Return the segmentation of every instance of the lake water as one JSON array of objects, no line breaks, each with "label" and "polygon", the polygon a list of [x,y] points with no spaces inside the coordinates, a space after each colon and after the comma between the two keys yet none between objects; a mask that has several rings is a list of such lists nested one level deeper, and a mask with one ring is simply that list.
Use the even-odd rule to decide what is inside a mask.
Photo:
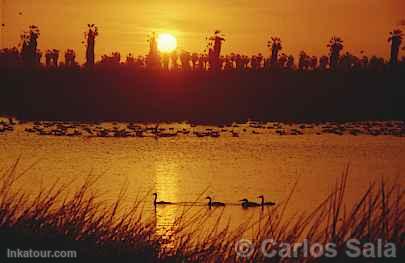
[{"label": "lake water", "polygon": [[[243,210],[237,202],[243,198],[258,202],[257,196],[263,194],[268,201],[283,202],[287,197],[294,183],[298,180],[298,184],[289,207],[289,214],[298,211],[310,211],[326,197],[342,174],[346,166],[350,164],[350,173],[347,190],[346,202],[351,203],[373,182],[384,178],[387,182],[395,179],[404,184],[405,152],[405,138],[393,136],[341,135],[320,133],[319,125],[305,129],[303,135],[288,135],[280,136],[271,129],[266,129],[274,124],[265,124],[260,128],[246,124],[242,124],[231,128],[201,126],[193,127],[185,123],[161,124],[160,127],[191,130],[190,134],[184,134],[168,138],[147,137],[143,138],[111,138],[91,137],[83,135],[74,137],[58,136],[42,136],[24,131],[33,123],[15,125],[15,130],[0,134],[0,167],[4,169],[11,166],[16,159],[22,157],[18,169],[22,171],[33,163],[37,162],[18,183],[27,191],[38,191],[41,184],[49,184],[59,178],[64,182],[76,178],[81,183],[89,174],[102,175],[94,188],[107,201],[115,200],[123,186],[127,186],[126,202],[131,203],[143,195],[144,213],[155,217],[159,225],[165,226],[173,223],[178,210],[196,200],[195,209],[207,209],[205,197],[209,195],[214,199],[228,204],[223,213],[236,225],[255,215],[259,209]],[[158,192],[160,199],[181,204],[159,208],[154,212],[152,202],[152,192]],[[222,133],[219,138],[193,136],[193,131],[203,131],[207,129],[217,129]],[[99,125],[106,127],[126,127],[124,123],[105,123]],[[239,137],[233,137],[230,131],[238,132]]]}]

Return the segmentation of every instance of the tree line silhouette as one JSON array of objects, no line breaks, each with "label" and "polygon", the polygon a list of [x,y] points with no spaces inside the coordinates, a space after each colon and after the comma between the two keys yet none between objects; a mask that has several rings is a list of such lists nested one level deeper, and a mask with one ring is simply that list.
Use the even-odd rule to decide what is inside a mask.
[{"label": "tree line silhouette", "polygon": [[[344,47],[343,41],[340,37],[333,36],[327,45],[330,55],[314,56],[309,55],[304,51],[300,51],[297,63],[293,55],[282,53],[282,40],[277,37],[271,37],[267,44],[271,56],[267,58],[261,53],[251,56],[233,53],[226,55],[220,54],[225,37],[217,29],[212,36],[207,39],[207,47],[202,54],[175,50],[170,53],[159,53],[157,46],[157,40],[154,32],[148,40],[150,46],[148,54],[144,56],[140,55],[135,57],[132,53],[127,55],[124,62],[120,53],[104,54],[99,61],[95,63],[95,45],[98,34],[98,27],[93,24],[88,24],[88,28],[84,35],[84,43],[86,47],[86,62],[82,67],[127,65],[136,68],[172,70],[195,71],[228,71],[235,70],[239,71],[256,70],[346,70],[369,69],[383,69],[386,65],[395,66],[399,64],[405,64],[405,57],[399,58],[402,41],[404,35],[401,30],[396,29],[391,32],[388,40],[390,44],[390,58],[387,63],[383,58],[374,56],[370,58],[361,51],[361,58],[348,52],[341,54]],[[40,64],[43,54],[38,48],[38,41],[41,33],[37,26],[32,25],[21,36],[21,48],[5,48],[0,51],[0,67],[33,66],[56,67],[81,67],[76,60],[76,52],[72,49],[67,49],[64,53],[64,61],[60,63],[59,58],[60,51],[55,49],[45,50],[45,65]]]},{"label": "tree line silhouette", "polygon": [[368,57],[361,51],[361,58],[345,51],[343,39],[333,36],[325,46],[330,54],[318,57],[302,51],[296,60],[292,55],[283,53],[283,43],[279,37],[271,37],[268,42],[269,56],[261,54],[250,56],[239,54],[222,55],[225,36],[218,30],[206,39],[206,49],[202,54],[183,51],[164,53],[158,51],[156,34],[152,33],[148,38],[149,52],[143,56],[128,54],[124,60],[119,51],[104,55],[96,62],[95,51],[99,31],[96,25],[90,23],[84,35],[83,43],[86,50],[85,62],[82,66],[76,61],[77,55],[73,49],[67,49],[64,53],[53,48],[44,52],[44,64],[41,63],[43,54],[38,48],[40,29],[34,25],[21,35],[21,46],[1,50],[0,59],[1,93],[0,114],[14,115],[21,119],[56,120],[71,120],[174,121],[189,120],[197,122],[218,122],[243,121],[249,118],[264,120],[291,121],[405,120],[405,109],[403,105],[405,92],[401,85],[405,71],[405,59],[400,57],[403,34],[400,30],[393,30],[389,35],[390,57],[388,61],[376,56]]}]

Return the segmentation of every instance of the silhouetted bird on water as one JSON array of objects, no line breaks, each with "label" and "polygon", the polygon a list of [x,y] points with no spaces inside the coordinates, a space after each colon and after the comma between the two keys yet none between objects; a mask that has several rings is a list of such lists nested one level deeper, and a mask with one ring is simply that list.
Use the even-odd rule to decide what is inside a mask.
[{"label": "silhouetted bird on water", "polygon": [[15,125],[15,122],[14,122],[12,117],[9,117],[8,120],[10,125]]},{"label": "silhouetted bird on water", "polygon": [[209,200],[208,205],[210,207],[216,207],[225,206],[225,204],[221,202],[212,202],[212,198],[208,196],[205,198]]},{"label": "silhouetted bird on water", "polygon": [[245,198],[246,199],[238,200],[242,202],[241,204],[243,208],[252,207],[258,207],[262,205],[259,204],[254,202],[250,202],[249,200]]},{"label": "silhouetted bird on water", "polygon": [[276,204],[273,202],[264,202],[264,196],[262,195],[261,195],[256,198],[260,198],[261,200],[261,204],[259,205],[264,206],[272,206]]},{"label": "silhouetted bird on water", "polygon": [[159,205],[172,204],[172,202],[161,201],[157,201],[157,193],[153,193],[154,199],[153,204],[155,205],[153,206]]}]

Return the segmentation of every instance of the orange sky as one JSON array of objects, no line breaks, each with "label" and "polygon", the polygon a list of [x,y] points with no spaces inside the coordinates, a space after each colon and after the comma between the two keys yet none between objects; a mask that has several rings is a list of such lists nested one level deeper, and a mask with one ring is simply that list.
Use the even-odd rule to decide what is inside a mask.
[{"label": "orange sky", "polygon": [[357,54],[364,49],[368,55],[375,54],[388,58],[389,48],[387,41],[388,33],[394,28],[402,28],[405,32],[405,26],[398,26],[399,21],[405,18],[405,0],[232,0],[206,0],[202,1],[178,0],[53,0],[1,0],[2,4],[3,21],[7,25],[3,29],[4,46],[12,46],[18,43],[20,33],[31,24],[39,26],[41,30],[39,48],[43,50],[50,48],[61,49],[74,48],[81,62],[84,55],[83,34],[88,23],[94,23],[98,25],[100,33],[96,45],[96,56],[119,50],[124,58],[127,53],[146,54],[148,47],[146,40],[149,32],[169,32],[177,36],[179,48],[193,52],[203,52],[205,45],[205,37],[216,29],[222,29],[227,39],[223,48],[224,53],[237,52],[248,54],[262,53],[268,55],[266,44],[270,36],[280,36],[283,42],[283,52],[295,54],[302,50],[314,55],[327,54],[326,44],[334,33],[345,40],[345,49]]}]

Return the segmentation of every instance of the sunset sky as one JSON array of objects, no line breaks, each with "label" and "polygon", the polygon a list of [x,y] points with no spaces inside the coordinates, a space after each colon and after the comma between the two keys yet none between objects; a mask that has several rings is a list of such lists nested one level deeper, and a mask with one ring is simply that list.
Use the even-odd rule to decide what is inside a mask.
[{"label": "sunset sky", "polygon": [[94,23],[99,27],[100,35],[97,39],[96,48],[96,57],[119,50],[124,58],[129,51],[137,55],[146,53],[148,49],[147,36],[151,31],[168,32],[176,36],[179,48],[192,52],[202,52],[206,44],[205,37],[209,35],[216,29],[223,30],[227,40],[224,45],[223,53],[238,52],[250,55],[258,53],[269,54],[266,45],[270,36],[279,36],[283,42],[283,52],[297,55],[300,50],[316,55],[327,54],[326,44],[332,35],[337,35],[344,39],[345,49],[357,54],[364,49],[368,55],[376,54],[387,58],[390,50],[387,41],[389,31],[395,28],[402,28],[405,32],[405,26],[400,26],[399,22],[405,18],[405,0],[257,0],[253,1],[231,0],[209,0],[201,1],[179,0],[57,0],[2,0],[2,21],[7,25],[3,29],[4,46],[13,46],[19,43],[19,34],[31,24],[39,25],[41,32],[39,48],[43,50],[50,48],[61,49],[74,48],[81,62],[84,56],[83,34],[88,23]]}]

